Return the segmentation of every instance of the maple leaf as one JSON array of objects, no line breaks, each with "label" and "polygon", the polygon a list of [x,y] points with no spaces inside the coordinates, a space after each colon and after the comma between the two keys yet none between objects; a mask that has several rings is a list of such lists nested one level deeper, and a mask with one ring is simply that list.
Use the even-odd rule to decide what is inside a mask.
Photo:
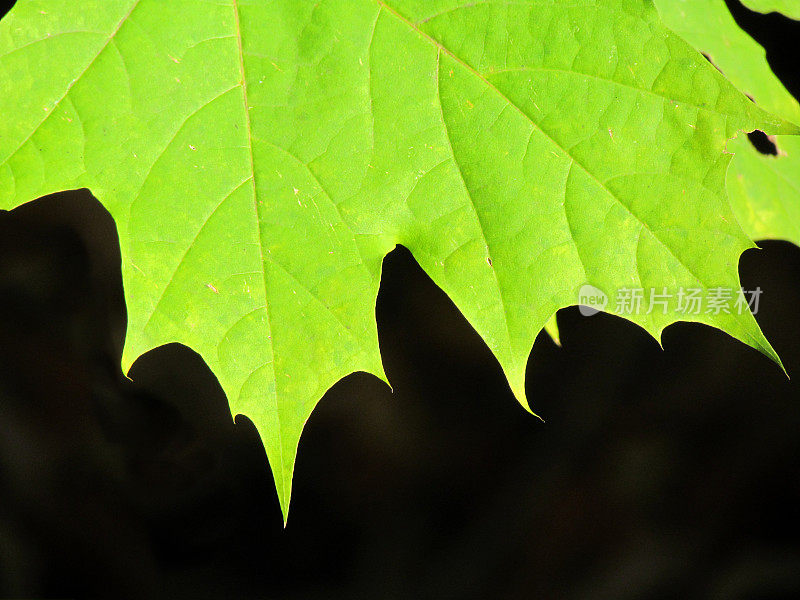
[{"label": "maple leaf", "polygon": [[[665,23],[710,59],[736,87],[746,93],[761,107],[794,123],[800,123],[800,104],[786,89],[770,68],[765,50],[737,25],[723,0],[695,0],[691,2],[670,0],[655,0]],[[743,136],[728,144],[728,151],[735,154],[727,178],[727,189],[734,213],[747,234],[755,240],[782,239],[800,245],[800,138],[793,136],[777,136],[772,138],[777,155],[763,155]],[[754,10],[758,4],[765,13],[769,4],[776,11],[781,5],[788,14],[800,15],[800,5],[792,2],[795,13],[788,12],[789,4],[782,5],[778,2],[750,2]]]},{"label": "maple leaf", "polygon": [[796,20],[800,20],[800,4],[795,0],[741,0],[743,4],[751,10],[763,13],[778,12]]},{"label": "maple leaf", "polygon": [[[383,377],[374,313],[383,257],[399,243],[409,248],[422,267],[451,298],[496,355],[518,400],[526,407],[525,366],[535,337],[559,308],[576,304],[584,283],[609,293],[634,286],[644,289],[646,303],[654,288],[738,289],[737,259],[752,244],[733,216],[725,194],[726,144],[742,130],[794,135],[798,128],[763,111],[739,92],[691,46],[662,25],[650,0],[550,0],[469,2],[462,0],[95,0],[78,4],[64,0],[20,0],[0,25],[0,208],[9,209],[55,191],[86,186],[113,215],[119,234],[128,321],[123,368],[150,349],[173,341],[199,352],[222,383],[233,412],[252,418],[264,442],[286,518],[299,435],[315,404],[336,381],[357,370]],[[656,337],[672,322],[687,320],[714,325],[777,360],[750,312],[686,314],[672,301],[664,310],[626,315]]]}]

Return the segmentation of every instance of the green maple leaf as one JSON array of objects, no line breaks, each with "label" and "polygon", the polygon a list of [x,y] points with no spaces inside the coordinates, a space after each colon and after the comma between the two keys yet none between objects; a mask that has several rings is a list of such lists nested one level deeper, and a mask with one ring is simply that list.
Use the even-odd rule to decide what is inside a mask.
[{"label": "green maple leaf", "polygon": [[798,20],[800,20],[800,3],[796,0],[741,0],[744,5],[754,11],[763,13],[778,12],[783,14],[788,17]]},{"label": "green maple leaf", "polygon": [[780,154],[775,157],[758,153],[744,140],[737,140],[731,149],[736,153],[728,179],[728,193],[737,218],[750,237],[757,240],[779,239],[789,241],[800,246],[800,141],[795,137],[777,136],[773,139]]},{"label": "green maple leaf", "polygon": [[[794,123],[800,123],[800,105],[772,72],[763,48],[737,25],[724,0],[654,0],[666,25],[707,56],[737,88],[745,92],[763,108]],[[776,157],[760,154],[745,137],[741,136],[728,143],[727,151],[734,155],[727,177],[727,190],[734,213],[746,233],[755,240],[782,239],[800,245],[800,139],[795,136],[776,136],[772,138],[779,153]],[[800,5],[792,0],[792,4],[777,2],[745,2],[750,8],[761,12],[782,11],[788,16],[799,18]],[[561,342],[555,318],[544,328],[557,344]]]},{"label": "green maple leaf", "polygon": [[[795,123],[800,123],[800,104],[786,89],[770,68],[764,49],[738,27],[723,0],[655,0],[665,23],[700,51],[706,54],[734,85],[752,98],[762,107]],[[727,189],[734,212],[743,228],[754,239],[784,239],[800,245],[800,138],[793,136],[777,136],[773,138],[779,156],[762,155],[743,137],[733,140],[727,150],[735,154],[727,177]],[[781,8],[789,15],[800,16],[800,5],[792,1],[794,12],[789,11],[789,3],[750,2],[751,8],[761,7],[762,12]]]},{"label": "green maple leaf", "polygon": [[[738,288],[737,259],[752,243],[736,223],[725,195],[726,142],[743,130],[795,135],[798,129],[756,107],[689,45],[662,25],[650,0],[499,1],[429,0],[98,0],[77,4],[63,0],[20,0],[0,26],[0,208],[9,209],[46,194],[69,188],[88,187],[110,212],[118,227],[129,319],[123,368],[154,347],[177,341],[199,352],[220,380],[234,412],[253,419],[266,447],[284,514],[288,512],[293,464],[302,427],[325,390],[354,370],[383,377],[374,313],[383,257],[399,243],[408,247],[428,274],[448,294],[494,352],[521,404],[528,406],[524,387],[525,365],[535,337],[559,308],[577,304],[577,290],[586,282],[609,292],[629,287],[654,288]],[[657,337],[674,321],[689,320],[714,325],[777,360],[751,314],[680,314],[673,301],[666,312],[627,316]]]}]

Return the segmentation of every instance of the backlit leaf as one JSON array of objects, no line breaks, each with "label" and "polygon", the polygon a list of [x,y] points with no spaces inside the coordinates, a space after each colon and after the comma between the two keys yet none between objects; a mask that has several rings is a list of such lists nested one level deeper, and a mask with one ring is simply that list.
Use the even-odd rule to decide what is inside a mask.
[{"label": "backlit leaf", "polygon": [[[0,202],[5,210],[61,189],[88,187],[112,214],[119,232],[129,322],[122,366],[127,370],[140,354],[168,342],[180,342],[199,352],[220,380],[233,410],[252,419],[262,436],[286,516],[297,444],[306,419],[327,389],[354,370],[383,376],[374,313],[383,257],[399,243],[409,248],[426,273],[448,294],[494,352],[520,402],[527,407],[524,370],[534,339],[559,308],[578,303],[578,290],[587,282],[613,297],[621,288],[643,288],[645,306],[653,288],[738,289],[738,258],[752,243],[736,223],[725,194],[728,140],[745,130],[794,135],[798,128],[763,111],[741,94],[693,48],[662,25],[650,0],[495,1],[435,0],[124,0],[21,0],[0,24]],[[666,309],[627,316],[656,337],[673,321],[688,320],[714,325],[777,360],[751,314],[679,314],[674,300]]]},{"label": "backlit leaf", "polygon": [[[763,48],[739,28],[722,0],[655,0],[666,24],[709,57],[728,79],[757,102],[762,107],[795,123],[800,123],[800,104],[785,88],[771,70]],[[743,136],[729,143],[728,151],[735,154],[728,176],[728,191],[733,209],[741,225],[753,239],[785,239],[800,245],[800,139],[794,136],[777,136],[773,138],[778,154],[774,156],[762,154]],[[796,11],[800,11],[800,5],[793,2]]]}]

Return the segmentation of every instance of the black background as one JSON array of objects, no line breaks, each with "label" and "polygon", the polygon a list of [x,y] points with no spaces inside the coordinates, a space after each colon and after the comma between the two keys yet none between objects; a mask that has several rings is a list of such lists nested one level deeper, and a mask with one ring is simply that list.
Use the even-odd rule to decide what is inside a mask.
[{"label": "black background", "polygon": [[[193,351],[175,346],[153,351],[136,362],[129,382],[118,371],[125,317],[116,233],[108,213],[85,191],[47,197],[0,216],[0,598],[367,598],[800,599],[800,387],[753,350],[708,327],[678,325],[666,330],[664,351],[636,326],[606,315],[585,319],[573,308],[561,312],[563,350],[540,336],[529,364],[527,391],[546,425],[524,412],[515,402],[492,355],[451,304],[401,248],[388,256],[377,311],[383,356],[394,391],[366,375],[352,375],[327,394],[311,418],[301,442],[288,529],[284,529],[266,458],[252,424],[240,417],[234,426],[225,398],[214,377]],[[792,375],[800,376],[800,248],[773,241],[742,257],[741,272],[745,288],[764,288],[759,321]],[[794,94],[800,96],[797,46],[800,24],[775,16],[755,15],[731,1],[736,17],[767,49],[771,64]]]}]

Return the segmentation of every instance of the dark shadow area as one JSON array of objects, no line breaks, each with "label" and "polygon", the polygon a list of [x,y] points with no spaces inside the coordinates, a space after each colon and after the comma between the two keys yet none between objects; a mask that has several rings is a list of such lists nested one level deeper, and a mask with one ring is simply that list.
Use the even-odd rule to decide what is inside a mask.
[{"label": "dark shadow area", "polygon": [[663,599],[780,600],[800,597],[800,248],[774,241],[744,255],[740,268],[745,289],[763,288],[758,319],[795,381],[789,381],[770,361],[716,329],[678,324],[664,332],[664,351],[641,329],[611,316],[582,317],[574,307],[559,313],[563,350],[541,335],[529,362],[527,393],[545,425],[516,404],[494,357],[445,296],[402,248],[387,257],[377,311],[383,358],[395,393],[375,378],[355,374],[333,387],[311,417],[301,442],[288,529],[284,529],[265,454],[252,423],[240,416],[235,425],[216,379],[196,354],[176,344],[148,353],[133,366],[130,382],[118,370],[125,322],[117,236],[109,214],[85,191],[49,196],[0,217],[0,598],[76,598],[487,599],[659,600]]},{"label": "dark shadow area", "polygon": [[[791,598],[800,593],[800,409],[797,388],[768,360],[716,330],[681,324],[666,330],[664,352],[640,329],[610,316],[581,317],[576,309],[561,311],[563,350],[541,337],[529,365],[528,392],[546,425],[524,412],[514,401],[495,360],[468,324],[402,248],[387,257],[378,311],[382,348],[394,394],[375,378],[354,374],[329,391],[310,420],[300,448],[290,522],[284,531],[263,448],[251,423],[241,417],[235,427],[219,384],[196,354],[175,344],[147,354],[134,364],[130,382],[118,373],[119,336],[124,324],[116,238],[109,216],[87,193],[59,194],[0,216],[0,385],[0,597],[55,598],[612,598]],[[800,250],[788,244],[770,243],[745,255],[741,266],[745,287],[763,287],[760,321],[792,373],[799,372]]]},{"label": "dark shadow area", "polygon": [[778,156],[778,149],[773,137],[766,135],[763,131],[757,130],[748,134],[748,139],[756,150],[763,155],[774,156]]}]

